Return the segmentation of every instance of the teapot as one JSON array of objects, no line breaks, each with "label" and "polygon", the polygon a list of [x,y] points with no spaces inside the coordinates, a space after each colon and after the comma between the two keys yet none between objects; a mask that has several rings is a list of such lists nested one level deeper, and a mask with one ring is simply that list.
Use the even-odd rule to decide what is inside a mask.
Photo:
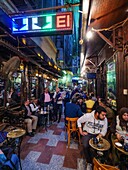
[{"label": "teapot", "polygon": [[98,140],[95,136],[93,139],[93,144],[98,144]]}]

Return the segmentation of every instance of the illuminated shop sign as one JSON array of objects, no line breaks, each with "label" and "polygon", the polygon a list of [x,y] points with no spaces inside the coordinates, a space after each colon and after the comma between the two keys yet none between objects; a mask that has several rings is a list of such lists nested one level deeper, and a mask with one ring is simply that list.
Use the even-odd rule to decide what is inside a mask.
[{"label": "illuminated shop sign", "polygon": [[12,25],[12,34],[21,35],[35,36],[42,35],[50,35],[67,34],[71,34],[72,32],[72,27],[73,21],[72,16],[72,12],[64,12],[62,13],[49,14],[34,16],[22,16],[12,17],[13,22]]}]

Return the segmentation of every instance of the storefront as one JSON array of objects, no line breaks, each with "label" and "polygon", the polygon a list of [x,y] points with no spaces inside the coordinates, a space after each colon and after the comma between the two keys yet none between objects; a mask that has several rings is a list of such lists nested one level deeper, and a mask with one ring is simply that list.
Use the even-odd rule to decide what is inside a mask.
[{"label": "storefront", "polygon": [[112,107],[112,108],[116,110],[116,105],[117,107],[116,100],[117,93],[116,84],[116,57],[115,55],[110,59],[108,60],[107,65],[107,95],[106,93],[107,97],[107,101]]}]

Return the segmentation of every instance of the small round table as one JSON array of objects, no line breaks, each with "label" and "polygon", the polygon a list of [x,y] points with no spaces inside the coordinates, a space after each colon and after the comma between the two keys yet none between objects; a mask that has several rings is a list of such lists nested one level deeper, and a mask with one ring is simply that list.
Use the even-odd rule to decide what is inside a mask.
[{"label": "small round table", "polygon": [[110,144],[106,139],[102,138],[102,146],[100,147],[99,148],[98,144],[94,144],[93,141],[93,139],[90,139],[89,141],[89,145],[94,149],[98,151],[106,151],[110,149]]},{"label": "small round table", "polygon": [[115,144],[115,143],[119,141],[117,140],[115,140],[114,143],[114,147],[123,154],[128,156],[128,152],[125,151],[123,147],[124,146],[120,147]]},{"label": "small round table", "polygon": [[102,138],[102,145],[94,144],[93,142],[93,138],[89,140],[89,145],[90,145],[92,149],[96,150],[96,157],[101,163],[105,163],[106,162],[107,164],[108,157],[109,153],[108,155],[108,151],[110,148],[110,144],[106,139]]},{"label": "small round table", "polygon": [[[39,114],[40,119],[39,117],[40,121],[40,127],[44,127],[47,132],[48,117],[49,113],[50,112],[44,111],[40,111]],[[40,132],[40,129],[39,130]]]},{"label": "small round table", "polygon": [[119,163],[118,161],[120,169],[125,169],[126,167],[127,165],[128,167],[128,152],[125,151],[123,147],[123,145],[119,147],[119,146],[116,145],[116,141],[117,143],[118,141],[116,138],[113,143],[115,148],[116,148],[115,153],[119,161]]},{"label": "small round table", "polygon": [[26,131],[24,129],[18,128],[13,130],[12,129],[9,133],[8,131],[7,137],[10,138],[19,138],[23,136],[24,134],[25,136]]},{"label": "small round table", "polygon": [[17,129],[14,129],[8,132],[7,137],[8,138],[14,139],[14,140],[18,138],[20,139],[17,140],[18,142],[16,146],[18,149],[18,158],[19,156],[20,169],[22,170],[21,162],[20,155],[20,149],[22,140],[24,135],[25,135],[26,131],[25,130],[20,128],[15,128]]}]

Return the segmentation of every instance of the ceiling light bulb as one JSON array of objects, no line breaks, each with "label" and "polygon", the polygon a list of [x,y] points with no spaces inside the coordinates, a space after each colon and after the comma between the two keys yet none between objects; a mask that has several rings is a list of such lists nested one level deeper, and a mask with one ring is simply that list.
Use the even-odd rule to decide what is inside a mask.
[{"label": "ceiling light bulb", "polygon": [[86,35],[87,39],[93,38],[92,37],[92,32],[90,31],[88,31]]},{"label": "ceiling light bulb", "polygon": [[83,43],[83,39],[80,39],[79,42],[80,45],[84,44]]}]

